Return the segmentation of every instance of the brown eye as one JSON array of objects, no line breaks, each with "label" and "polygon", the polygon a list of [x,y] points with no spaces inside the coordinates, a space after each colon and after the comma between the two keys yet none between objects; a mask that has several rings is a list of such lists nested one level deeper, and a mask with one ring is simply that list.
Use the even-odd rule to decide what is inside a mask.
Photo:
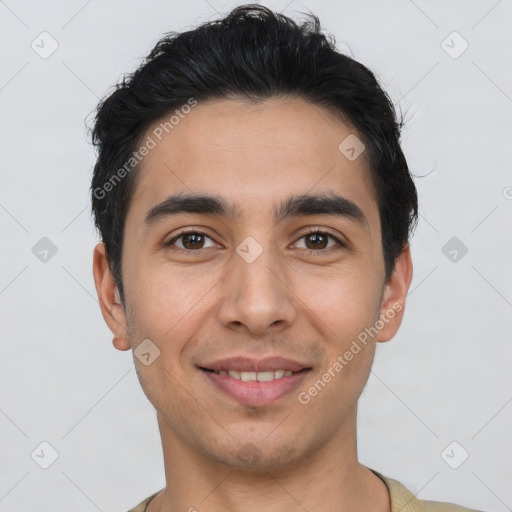
[{"label": "brown eye", "polygon": [[[213,240],[208,236],[203,233],[194,231],[182,233],[175,237],[166,245],[171,246],[175,245],[179,248],[186,250],[192,250],[190,251],[199,250],[208,247],[214,246]],[[204,246],[207,240],[211,241],[209,246]]]},{"label": "brown eye", "polygon": [[192,233],[194,234],[187,234],[182,236],[183,244],[184,248],[189,249],[194,249],[201,248],[204,243],[204,239],[203,235],[196,233]]},{"label": "brown eye", "polygon": [[329,233],[318,230],[316,230],[302,236],[299,240],[300,241],[304,240],[303,245],[298,248],[303,248],[312,251],[319,252],[323,250],[335,249],[340,247],[344,247],[344,245],[338,238],[333,235]]},{"label": "brown eye", "polygon": [[328,243],[328,238],[325,234],[319,233],[313,233],[305,237],[307,249],[325,249]]}]

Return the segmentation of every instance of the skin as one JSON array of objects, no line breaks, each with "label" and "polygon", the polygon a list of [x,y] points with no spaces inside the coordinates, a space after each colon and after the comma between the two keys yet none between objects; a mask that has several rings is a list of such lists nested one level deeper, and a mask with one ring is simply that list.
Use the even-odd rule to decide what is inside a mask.
[{"label": "skin", "polygon": [[[378,208],[364,155],[350,162],[337,147],[354,129],[323,109],[298,98],[272,98],[254,107],[232,98],[199,103],[145,158],[127,214],[122,264],[125,305],[115,303],[116,291],[102,242],[94,249],[94,278],[103,317],[114,335],[113,344],[119,350],[135,349],[144,339],[151,339],[161,353],[148,367],[133,357],[143,390],[155,408],[162,440],[167,487],[150,502],[148,512],[197,510],[210,512],[233,511],[391,511],[386,484],[358,461],[356,441],[357,401],[367,381],[377,342],[390,341],[400,326],[412,273],[410,251],[407,245],[396,263],[392,277],[386,284]],[[238,354],[260,358],[277,355],[308,363],[312,370],[298,391],[307,390],[349,348],[353,340],[399,302],[402,307],[351,361],[306,405],[300,403],[295,392],[265,406],[245,407],[213,386],[195,365]],[[334,192],[356,203],[367,218],[367,226],[341,216],[321,214],[288,218],[276,224],[271,208],[291,195]],[[176,192],[216,194],[235,204],[240,214],[233,218],[191,213],[161,219],[147,230],[143,220],[150,209]],[[183,237],[173,246],[164,246],[183,228],[191,227],[210,236],[186,253]],[[347,246],[328,251],[335,241],[317,248],[306,235],[312,226],[336,235]],[[248,264],[235,250],[247,236],[252,236],[264,250],[254,262]],[[258,452],[251,462],[240,458],[251,442]]]}]

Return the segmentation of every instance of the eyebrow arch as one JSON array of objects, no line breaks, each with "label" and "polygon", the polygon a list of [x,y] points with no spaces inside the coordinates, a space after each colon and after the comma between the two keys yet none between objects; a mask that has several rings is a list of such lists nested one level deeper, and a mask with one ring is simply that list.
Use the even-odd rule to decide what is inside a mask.
[{"label": "eyebrow arch", "polygon": [[[345,217],[368,228],[368,221],[361,209],[353,202],[334,193],[313,195],[305,194],[289,197],[272,209],[275,222],[278,223],[290,217],[313,215],[332,215]],[[192,194],[179,193],[169,197],[151,209],[147,214],[144,221],[147,230],[152,224],[161,219],[184,213],[191,213],[211,215],[231,218],[235,218],[239,213],[235,206],[220,196],[205,194]]]},{"label": "eyebrow arch", "polygon": [[323,194],[311,195],[305,194],[297,196],[291,196],[282,203],[278,209],[274,209],[274,215],[276,222],[280,222],[288,217],[310,215],[329,215],[345,217],[363,226],[369,227],[368,221],[362,210],[353,202],[344,197],[331,192],[330,194]]}]

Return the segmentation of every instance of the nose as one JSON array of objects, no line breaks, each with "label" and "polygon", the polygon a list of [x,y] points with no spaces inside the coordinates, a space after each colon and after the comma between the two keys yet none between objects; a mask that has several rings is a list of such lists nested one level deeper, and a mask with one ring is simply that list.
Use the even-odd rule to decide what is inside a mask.
[{"label": "nose", "polygon": [[219,321],[224,327],[235,330],[243,334],[259,336],[270,333],[275,333],[292,325],[296,317],[296,309],[293,299],[293,293],[287,285],[286,280],[286,271],[273,255],[271,251],[263,251],[255,261],[248,262],[238,255],[234,255],[233,269],[222,279],[222,290],[221,299],[217,309]]}]

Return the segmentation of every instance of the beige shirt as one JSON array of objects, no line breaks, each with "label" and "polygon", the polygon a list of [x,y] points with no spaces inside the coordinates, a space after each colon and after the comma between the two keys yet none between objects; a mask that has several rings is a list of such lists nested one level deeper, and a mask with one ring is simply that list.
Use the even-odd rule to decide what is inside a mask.
[{"label": "beige shirt", "polygon": [[[408,489],[399,482],[393,479],[386,477],[374,470],[370,470],[383,480],[388,487],[391,499],[391,512],[481,512],[476,510],[449,503],[420,500],[415,497]],[[128,512],[145,512],[148,505],[151,500],[160,490],[147,498]]]}]

